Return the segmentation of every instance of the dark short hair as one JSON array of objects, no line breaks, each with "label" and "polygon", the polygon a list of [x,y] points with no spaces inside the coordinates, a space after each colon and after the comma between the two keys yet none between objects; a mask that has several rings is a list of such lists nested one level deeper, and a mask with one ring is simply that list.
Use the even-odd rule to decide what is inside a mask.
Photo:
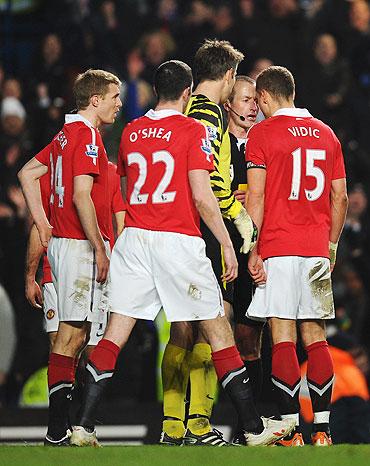
[{"label": "dark short hair", "polygon": [[260,72],[256,79],[256,88],[257,92],[264,90],[270,93],[273,97],[280,98],[289,99],[293,97],[295,92],[295,85],[294,78],[292,74],[287,68],[279,66],[271,66]]},{"label": "dark short hair", "polygon": [[184,62],[177,60],[171,60],[161,64],[157,69],[154,76],[154,89],[158,99],[164,101],[175,101],[180,98],[181,95],[185,89],[192,86],[193,80],[191,68]]},{"label": "dark short hair", "polygon": [[228,100],[231,102],[232,102],[235,95],[235,86],[236,82],[246,82],[254,86],[255,86],[256,83],[255,80],[248,76],[244,75],[237,75],[236,77],[236,81],[234,85],[231,93]]},{"label": "dark short hair", "polygon": [[73,88],[76,104],[78,110],[84,110],[89,106],[90,98],[94,95],[100,95],[104,97],[108,90],[109,84],[115,84],[120,86],[121,82],[118,77],[111,73],[104,70],[96,69],[89,69],[77,77]]},{"label": "dark short hair", "polygon": [[236,69],[239,63],[244,59],[244,55],[230,44],[230,42],[223,40],[222,41],[215,39],[214,40],[206,39],[196,53],[193,64],[194,76],[197,83],[207,80],[218,80],[222,78],[229,69]]}]

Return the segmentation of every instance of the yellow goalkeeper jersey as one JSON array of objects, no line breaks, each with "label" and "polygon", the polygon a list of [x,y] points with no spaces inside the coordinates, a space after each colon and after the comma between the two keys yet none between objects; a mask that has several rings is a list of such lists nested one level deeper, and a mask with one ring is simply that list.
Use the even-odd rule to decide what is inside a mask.
[{"label": "yellow goalkeeper jersey", "polygon": [[190,99],[185,114],[200,121],[206,125],[210,142],[212,146],[212,151],[214,159],[215,171],[210,174],[211,184],[212,189],[218,201],[222,216],[229,219],[233,220],[239,215],[242,205],[234,196],[231,187],[230,168],[231,158],[230,141],[227,129],[227,123],[224,118],[220,106],[203,95],[193,95]]}]

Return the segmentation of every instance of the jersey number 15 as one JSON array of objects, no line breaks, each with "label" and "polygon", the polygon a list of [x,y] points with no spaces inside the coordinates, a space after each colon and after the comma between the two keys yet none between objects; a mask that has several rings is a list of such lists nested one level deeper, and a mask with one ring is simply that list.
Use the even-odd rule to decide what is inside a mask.
[{"label": "jersey number 15", "polygon": [[[326,151],[319,149],[306,149],[306,164],[305,175],[314,177],[316,180],[316,184],[315,188],[311,190],[305,189],[305,195],[308,201],[314,201],[318,199],[323,192],[325,184],[325,176],[323,172],[319,167],[315,166],[315,160],[326,160]],[[289,196],[288,200],[298,200],[300,191],[302,172],[302,148],[298,148],[291,153],[293,157],[293,170],[290,196]]]}]

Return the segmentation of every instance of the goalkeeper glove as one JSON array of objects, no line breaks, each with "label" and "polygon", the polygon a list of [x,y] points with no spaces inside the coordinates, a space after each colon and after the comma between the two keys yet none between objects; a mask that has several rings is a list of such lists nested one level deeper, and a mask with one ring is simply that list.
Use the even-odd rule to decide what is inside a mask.
[{"label": "goalkeeper glove", "polygon": [[338,243],[332,243],[330,240],[329,243],[329,251],[330,263],[331,269],[333,269],[336,261],[336,255],[337,251]]},{"label": "goalkeeper glove", "polygon": [[248,214],[243,206],[239,214],[234,220],[234,224],[241,236],[243,240],[243,244],[239,252],[246,254],[253,249],[257,241],[258,234],[258,230],[256,226],[253,222],[251,218]]}]

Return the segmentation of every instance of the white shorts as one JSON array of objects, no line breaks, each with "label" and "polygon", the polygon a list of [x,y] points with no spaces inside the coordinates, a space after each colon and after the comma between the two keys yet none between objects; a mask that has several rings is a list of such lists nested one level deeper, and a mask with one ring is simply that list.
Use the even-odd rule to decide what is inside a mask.
[{"label": "white shorts", "polygon": [[[102,301],[107,293],[108,282],[101,284],[96,281],[97,270],[95,260],[95,254],[88,240],[82,240],[52,237],[48,246],[48,258],[51,266],[53,282],[57,296],[57,305],[60,321],[81,321],[102,322],[101,309],[103,306]],[[105,242],[108,258],[110,254],[109,242]]]},{"label": "white shorts", "polygon": [[281,256],[269,258],[264,261],[267,278],[266,285],[257,286],[251,303],[246,313],[247,317],[273,317],[289,319],[333,319],[335,314],[331,282],[330,263],[329,259],[320,257]]},{"label": "white shorts", "polygon": [[[45,325],[45,329],[47,333],[56,332],[58,331],[59,323],[59,319],[57,307],[57,295],[53,283],[49,282],[44,284],[42,288],[44,304],[43,305]],[[99,307],[99,322],[93,322],[91,325],[90,337],[88,345],[96,346],[104,334],[107,323],[109,311],[109,301],[104,302],[104,300],[101,305],[105,307]]]},{"label": "white shorts", "polygon": [[113,251],[110,266],[112,311],[139,319],[154,320],[162,306],[169,321],[191,321],[212,319],[224,314],[221,291],[219,287],[210,262],[205,253],[205,244],[202,238],[178,233],[154,231],[128,227],[118,238]]}]

